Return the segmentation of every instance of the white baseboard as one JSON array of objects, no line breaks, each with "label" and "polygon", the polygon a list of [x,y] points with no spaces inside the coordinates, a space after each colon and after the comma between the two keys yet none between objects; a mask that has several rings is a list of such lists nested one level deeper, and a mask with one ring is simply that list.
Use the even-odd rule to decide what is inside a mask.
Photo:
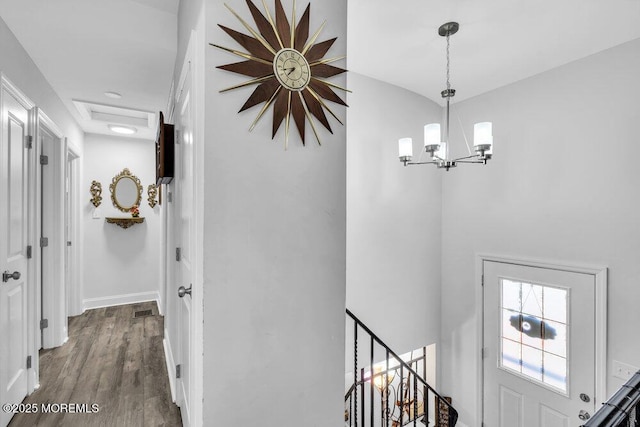
[{"label": "white baseboard", "polygon": [[156,303],[157,301],[158,311],[160,316],[164,316],[164,302],[162,298],[162,294],[159,292],[157,292],[157,296]]},{"label": "white baseboard", "polygon": [[159,302],[159,293],[155,290],[150,292],[146,292],[130,294],[110,296],[106,297],[83,299],[83,310],[85,311],[91,309],[137,303],[152,301]]},{"label": "white baseboard", "polygon": [[175,404],[177,398],[176,397],[176,388],[175,367],[175,363],[172,352],[171,347],[169,340],[169,335],[167,330],[165,327],[164,334],[163,344],[165,355],[165,359],[167,367],[167,374],[169,379],[171,395],[172,400]]}]

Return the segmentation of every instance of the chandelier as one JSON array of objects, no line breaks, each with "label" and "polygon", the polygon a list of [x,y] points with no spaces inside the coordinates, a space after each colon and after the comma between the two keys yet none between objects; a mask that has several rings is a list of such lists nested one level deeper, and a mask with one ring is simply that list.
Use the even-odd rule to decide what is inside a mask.
[{"label": "chandelier", "polygon": [[456,90],[451,88],[450,79],[450,36],[456,33],[459,29],[459,24],[455,22],[449,22],[439,27],[438,34],[446,38],[446,58],[447,62],[446,69],[446,89],[441,92],[441,96],[446,99],[444,139],[441,135],[441,127],[439,123],[427,124],[424,128],[424,142],[425,152],[430,155],[432,160],[412,162],[413,152],[413,142],[411,138],[400,138],[399,143],[399,160],[406,165],[434,164],[439,168],[450,169],[462,163],[470,163],[485,164],[492,157],[493,149],[492,122],[475,123],[474,128],[474,146],[475,154],[472,153],[463,130],[463,135],[468,151],[468,156],[451,159],[449,151],[450,111],[450,101],[455,95]]}]

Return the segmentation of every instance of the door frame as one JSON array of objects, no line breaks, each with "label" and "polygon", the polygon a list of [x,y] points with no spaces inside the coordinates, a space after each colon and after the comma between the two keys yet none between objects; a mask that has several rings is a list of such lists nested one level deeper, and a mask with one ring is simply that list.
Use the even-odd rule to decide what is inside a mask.
[{"label": "door frame", "polygon": [[[191,427],[199,427],[203,426],[204,364],[203,350],[204,346],[204,315],[203,311],[204,263],[204,145],[204,108],[205,98],[201,95],[204,87],[205,65],[204,35],[202,14],[195,29],[191,32],[182,67],[177,83],[172,89],[169,104],[169,121],[175,121],[177,114],[174,107],[179,104],[182,88],[188,73],[191,81],[193,124],[193,152],[195,168],[192,188],[194,207],[193,215],[194,229],[193,274],[190,327],[193,332],[190,351],[190,371],[192,375],[190,385],[191,406],[189,410]],[[175,216],[169,216],[170,205],[176,202],[175,197],[179,196],[172,191],[173,183],[164,187],[167,199],[165,220],[167,224],[165,231],[166,247],[166,280],[164,305],[166,310],[167,321],[177,321],[176,312],[171,313],[169,299],[177,299],[176,270],[173,253],[175,249]],[[164,345],[171,390],[173,399],[178,403],[178,381],[175,377],[175,358],[182,356],[172,354],[172,345],[180,344],[180,336],[169,336],[170,329],[165,323],[165,334]]]},{"label": "door frame", "polygon": [[528,258],[521,258],[480,253],[476,255],[475,275],[476,295],[476,341],[480,345],[476,352],[477,396],[477,419],[479,425],[484,422],[484,360],[483,356],[484,342],[484,261],[495,262],[541,268],[593,275],[595,280],[595,379],[595,402],[603,402],[607,400],[606,387],[607,359],[607,302],[608,268],[603,266],[574,264]]},{"label": "door frame", "polygon": [[80,225],[81,211],[80,197],[81,191],[81,169],[80,154],[77,149],[70,144],[67,138],[65,138],[66,153],[65,162],[65,176],[68,176],[70,181],[65,183],[68,188],[68,206],[64,206],[68,211],[66,221],[68,221],[68,236],[66,236],[71,242],[68,259],[69,264],[68,277],[66,277],[66,308],[65,321],[67,325],[67,336],[68,334],[68,317],[78,315],[82,313],[82,300],[80,292],[80,268],[82,264],[80,247],[81,243],[81,229]]},{"label": "door frame", "polygon": [[[41,302],[43,310],[42,317],[48,320],[48,327],[43,330],[43,340],[41,344],[43,348],[53,348],[62,345],[67,339],[67,316],[64,267],[66,250],[65,235],[65,173],[67,154],[66,139],[58,127],[40,108],[36,107],[34,116],[35,120],[35,137],[34,146],[36,152],[35,163],[36,167],[35,182],[36,200],[35,211],[37,232],[35,237],[33,253],[37,269],[43,261],[38,238],[42,235],[41,223],[42,217],[42,169],[39,165],[38,157],[42,154],[40,142],[43,127],[56,138],[52,147],[48,167],[50,168],[52,199],[52,211],[44,214],[51,214],[51,220],[52,230],[48,236],[43,236],[49,239],[49,259],[44,259],[46,264],[43,268],[42,274],[51,274],[53,278],[52,289],[42,293],[49,297]],[[35,277],[37,289],[41,289],[42,283],[42,277],[40,273]],[[37,300],[40,304],[40,292],[37,292]]]}]

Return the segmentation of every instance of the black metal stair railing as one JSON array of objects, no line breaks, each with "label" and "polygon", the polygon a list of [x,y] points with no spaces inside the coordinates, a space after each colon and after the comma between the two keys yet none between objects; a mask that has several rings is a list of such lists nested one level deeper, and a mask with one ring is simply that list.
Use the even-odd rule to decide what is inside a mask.
[{"label": "black metal stair railing", "polygon": [[585,423],[583,427],[640,427],[640,370],[625,384]]},{"label": "black metal stair railing", "polygon": [[[345,394],[345,426],[354,427],[402,427],[406,425],[433,425],[430,421],[435,421],[437,427],[445,426],[453,427],[457,424],[458,414],[451,404],[426,382],[426,353],[405,361],[393,351],[375,334],[347,308],[346,313],[353,321],[353,369],[352,380]],[[359,359],[365,358],[364,365]]]}]

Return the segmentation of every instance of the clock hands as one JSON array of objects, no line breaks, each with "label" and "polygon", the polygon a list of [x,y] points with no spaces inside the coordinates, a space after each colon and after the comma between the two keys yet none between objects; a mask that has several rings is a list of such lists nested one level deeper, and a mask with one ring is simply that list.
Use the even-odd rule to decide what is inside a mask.
[{"label": "clock hands", "polygon": [[296,67],[290,67],[288,68],[284,68],[284,71],[287,72],[287,76],[291,75],[292,72],[295,71]]}]

